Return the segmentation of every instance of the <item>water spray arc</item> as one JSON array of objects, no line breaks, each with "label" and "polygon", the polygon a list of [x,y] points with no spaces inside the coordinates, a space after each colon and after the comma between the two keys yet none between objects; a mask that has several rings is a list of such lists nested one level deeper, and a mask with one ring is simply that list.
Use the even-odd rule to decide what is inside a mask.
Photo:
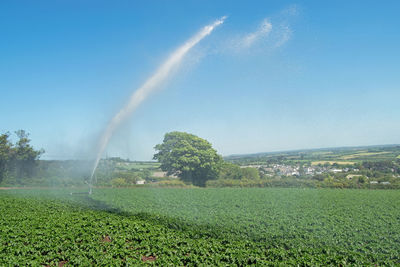
[{"label": "water spray arc", "polygon": [[167,59],[145,83],[132,94],[128,102],[111,120],[101,136],[96,156],[91,175],[89,183],[89,194],[91,194],[94,174],[102,155],[108,144],[113,134],[123,121],[127,119],[136,108],[153,92],[171,75],[172,70],[179,66],[183,58],[188,52],[192,48],[204,38],[212,32],[214,28],[223,23],[226,18],[226,15],[213,23],[204,27],[201,30],[172,53]]}]

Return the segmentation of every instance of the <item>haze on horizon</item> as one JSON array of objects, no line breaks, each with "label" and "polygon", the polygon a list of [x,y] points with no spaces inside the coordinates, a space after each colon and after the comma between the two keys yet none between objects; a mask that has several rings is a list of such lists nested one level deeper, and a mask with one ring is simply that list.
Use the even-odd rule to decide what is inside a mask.
[{"label": "haze on horizon", "polygon": [[22,129],[30,133],[34,147],[46,149],[43,159],[93,158],[94,147],[102,130],[127,99],[172,51],[201,27],[227,14],[228,20],[189,54],[183,65],[158,93],[151,96],[115,135],[106,151],[108,156],[118,156],[135,160],[151,160],[154,145],[161,142],[164,134],[174,130],[190,132],[208,140],[223,155],[331,147],[391,144],[400,144],[400,110],[398,106],[400,77],[398,73],[400,65],[399,3],[395,1],[364,1],[325,3],[318,1],[255,1],[250,5],[243,2],[215,1],[171,3],[157,2],[158,4],[125,2],[114,3],[101,1],[94,3],[42,1],[38,3],[5,1],[0,4],[0,35],[0,93],[0,133]]}]

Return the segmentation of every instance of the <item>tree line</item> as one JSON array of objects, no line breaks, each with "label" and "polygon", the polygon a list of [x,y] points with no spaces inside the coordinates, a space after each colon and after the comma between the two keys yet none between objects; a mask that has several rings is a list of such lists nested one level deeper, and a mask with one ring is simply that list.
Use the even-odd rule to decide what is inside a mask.
[{"label": "tree line", "polygon": [[19,130],[14,132],[17,138],[17,140],[13,143],[11,139],[12,136],[11,133],[7,132],[0,135],[0,183],[6,179],[14,182],[11,183],[20,184],[25,179],[33,176],[37,162],[37,161],[44,152],[44,149],[39,150],[35,150],[30,144],[29,134],[23,130]]},{"label": "tree line", "polygon": [[[134,185],[139,180],[144,180],[156,186],[184,186],[191,185],[203,187],[320,187],[347,188],[400,188],[400,160],[389,161],[364,162],[351,166],[358,169],[357,173],[350,179],[347,172],[316,174],[312,176],[302,175],[294,177],[275,174],[267,174],[260,169],[240,166],[226,161],[221,157],[208,141],[190,133],[180,132],[171,132],[165,134],[163,142],[155,146],[156,153],[154,159],[159,161],[161,169],[167,172],[167,176],[175,176],[180,179],[168,177],[157,177],[153,176],[152,170],[132,170],[117,168],[117,162],[123,161],[118,158],[114,158],[101,161],[96,172],[95,184],[105,186],[125,186]],[[91,162],[75,160],[61,161],[38,160],[45,150],[36,150],[30,144],[29,134],[22,130],[14,132],[16,138],[8,132],[0,135],[0,183],[7,185],[24,185],[81,186],[87,182]],[[369,183],[376,180],[379,184]]]}]

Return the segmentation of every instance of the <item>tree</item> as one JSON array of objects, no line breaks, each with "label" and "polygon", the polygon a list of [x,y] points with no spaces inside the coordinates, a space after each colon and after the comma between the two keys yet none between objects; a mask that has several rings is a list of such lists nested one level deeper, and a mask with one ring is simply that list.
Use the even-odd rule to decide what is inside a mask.
[{"label": "tree", "polygon": [[16,179],[17,179],[17,183],[21,183],[23,178],[31,177],[40,155],[44,153],[44,150],[34,150],[32,146],[28,143],[31,141],[28,137],[30,135],[23,130],[19,130],[15,132],[15,133],[19,139],[16,143],[11,152],[11,156],[10,157],[11,161],[10,166],[14,171]]},{"label": "tree", "polygon": [[177,175],[182,181],[191,183],[198,186],[205,186],[206,181],[208,180],[217,178],[220,166],[221,166],[222,158],[211,145],[209,142],[192,134],[176,131],[165,134],[164,139],[162,144],[157,144],[154,149],[158,151],[153,158],[157,160],[161,163],[161,168],[163,171],[167,171],[167,175]]},{"label": "tree", "polygon": [[17,183],[21,183],[23,178],[31,177],[33,173],[40,155],[45,152],[42,150],[34,150],[32,146],[29,144],[30,140],[28,137],[29,136],[24,130],[20,130],[15,132],[19,140],[14,144],[9,140],[10,135],[8,132],[0,135],[0,183],[7,177],[8,178],[14,176]]},{"label": "tree", "polygon": [[359,177],[358,178],[358,183],[361,184],[359,183],[363,184],[366,183],[367,179],[365,176],[361,176]]},{"label": "tree", "polygon": [[230,179],[239,180],[243,178],[241,170],[239,166],[231,163],[229,162],[222,162],[221,165],[218,179]]},{"label": "tree", "polygon": [[241,179],[250,180],[259,180],[260,178],[260,173],[258,169],[251,167],[247,167],[241,168],[240,166],[233,164],[232,163],[223,161],[221,164],[220,170],[219,174],[218,179],[229,180],[243,180]]},{"label": "tree", "polygon": [[255,168],[249,167],[245,167],[247,168],[241,168],[240,171],[242,178],[240,179],[254,180],[258,180],[260,179],[259,170]]},{"label": "tree", "polygon": [[13,147],[12,143],[8,140],[10,133],[0,134],[0,184],[5,177],[9,166],[11,153]]}]

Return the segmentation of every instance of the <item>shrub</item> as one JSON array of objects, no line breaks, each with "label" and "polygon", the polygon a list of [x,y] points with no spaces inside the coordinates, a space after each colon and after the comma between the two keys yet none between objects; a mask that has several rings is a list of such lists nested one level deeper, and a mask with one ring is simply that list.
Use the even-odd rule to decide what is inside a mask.
[{"label": "shrub", "polygon": [[112,187],[122,187],[127,185],[126,180],[123,178],[115,178],[111,180],[111,183]]},{"label": "shrub", "polygon": [[152,184],[152,186],[163,187],[187,187],[187,186],[183,181],[176,179],[174,180],[166,180],[160,181],[156,183]]}]

